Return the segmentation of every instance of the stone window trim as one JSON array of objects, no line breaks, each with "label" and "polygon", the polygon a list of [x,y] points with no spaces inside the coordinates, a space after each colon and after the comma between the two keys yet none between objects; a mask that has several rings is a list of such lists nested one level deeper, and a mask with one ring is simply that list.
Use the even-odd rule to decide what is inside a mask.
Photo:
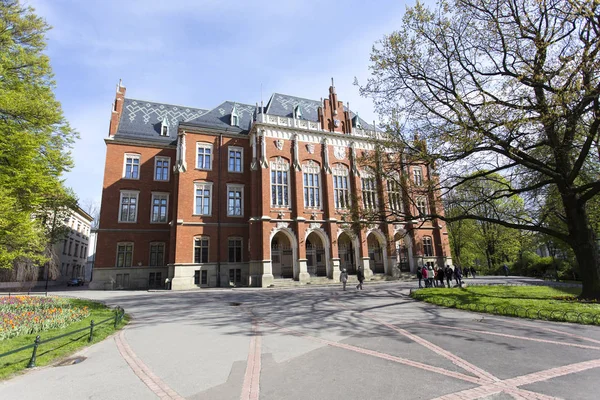
[{"label": "stone window trim", "polygon": [[[322,189],[323,185],[320,165],[312,160],[310,160],[302,165],[302,178],[303,188],[304,208],[311,210],[322,210],[323,202]],[[309,181],[307,182],[307,178],[311,175],[317,178],[317,184],[315,185],[313,180],[313,185],[311,186]],[[314,189],[314,193],[311,197],[310,188]],[[313,200],[315,205],[311,207],[311,200]],[[306,183],[309,183],[308,187]]]},{"label": "stone window trim", "polygon": [[[287,209],[291,207],[290,182],[290,165],[287,159],[280,157],[278,157],[270,161],[270,193],[270,206],[273,208],[283,208]],[[282,179],[278,179],[280,175]],[[275,193],[272,192],[275,188]]]},{"label": "stone window trim", "polygon": [[[210,236],[204,236],[200,235],[193,238],[193,250],[194,248],[193,257],[193,262],[196,264],[200,264],[209,263],[210,257]],[[205,255],[204,260],[202,259]]]},{"label": "stone window trim", "polygon": [[[243,173],[244,171],[244,151],[243,147],[237,146],[228,146],[227,154],[228,154],[227,158],[228,164],[228,172],[235,173]],[[240,157],[239,170],[236,170],[235,156],[234,159],[233,169],[230,167],[232,167],[231,162],[232,158],[231,156],[231,152],[238,152],[240,153]]]},{"label": "stone window trim", "polygon": [[417,218],[422,219],[424,219],[426,214],[428,214],[428,205],[427,200],[424,196],[420,196],[420,197],[415,198],[415,205],[417,212],[418,213]]},{"label": "stone window trim", "polygon": [[424,236],[422,240],[423,244],[423,253],[425,257],[433,257],[434,255],[434,248],[432,238],[431,236]]},{"label": "stone window trim", "polygon": [[[170,173],[171,159],[170,157],[160,156],[155,156],[154,171],[154,181],[167,182],[171,181],[170,180]],[[166,180],[161,178],[165,175],[163,174],[160,175],[161,179],[157,179],[159,165],[159,161],[163,163],[161,167],[159,168],[166,168],[166,174],[167,172]],[[166,162],[167,163],[166,167],[165,167],[164,163]]]},{"label": "stone window trim", "polygon": [[[117,246],[116,253],[116,259],[115,266],[119,268],[123,268],[132,267],[133,265],[134,243],[132,242],[118,242],[116,248]],[[119,259],[121,252],[123,255],[123,264],[119,266]],[[129,260],[129,264],[128,266],[127,257],[128,253],[130,258]],[[130,246],[130,249],[127,247]]]},{"label": "stone window trim", "polygon": [[[226,206],[227,212],[228,217],[244,218],[244,184],[228,183],[226,184],[227,194],[227,202]],[[235,192],[241,192],[240,207],[240,213],[238,214],[234,213],[230,213],[231,209],[230,204],[230,191]],[[236,208],[235,206],[234,204],[234,208]]]},{"label": "stone window trim", "polygon": [[365,209],[374,210],[378,209],[377,181],[374,174],[369,171],[360,171],[361,181],[361,189],[363,201],[363,206]]},{"label": "stone window trim", "polygon": [[[165,242],[149,242],[149,266],[165,266],[165,251],[166,247]],[[158,259],[158,254],[161,254],[161,251],[159,251],[162,247],[162,259],[160,263]],[[155,260],[153,263],[153,257],[154,256]]]},{"label": "stone window trim", "polygon": [[401,186],[399,182],[400,180],[398,175],[391,175],[387,180],[387,190],[389,207],[391,211],[400,213],[404,213],[404,206],[403,201],[402,190]]},{"label": "stone window trim", "polygon": [[411,168],[413,175],[413,183],[417,186],[421,186],[423,185],[423,181],[422,170],[421,166],[414,166]]},{"label": "stone window trim", "polygon": [[[168,223],[169,205],[169,197],[170,193],[166,192],[152,192],[150,208],[150,224],[164,224]],[[158,205],[159,209],[159,216],[158,220],[155,220],[155,203],[154,205],[156,199],[166,199],[164,220],[160,220],[160,209],[162,208],[161,204]]]},{"label": "stone window trim", "polygon": [[[141,173],[141,154],[137,153],[124,153],[123,168],[122,178],[132,180],[139,180]],[[128,173],[127,167],[130,166],[131,168],[130,172],[131,176],[127,178],[127,171]],[[137,171],[134,175],[134,166],[137,166]],[[137,160],[137,163],[134,161]]]},{"label": "stone window trim", "polygon": [[[137,218],[139,206],[139,191],[135,190],[122,190],[120,193],[118,220],[119,223],[137,223]],[[135,203],[134,207],[135,211],[133,220],[128,219],[123,221],[123,202],[124,198],[132,198],[135,197]],[[131,208],[131,202],[126,204]]]},{"label": "stone window trim", "polygon": [[[195,166],[197,170],[203,170],[212,171],[212,165],[214,157],[213,147],[213,143],[203,142],[196,142],[196,155]],[[202,153],[202,165],[200,165],[200,156]],[[207,162],[206,157],[209,157]],[[203,150],[201,153],[201,148]]]},{"label": "stone window trim", "polygon": [[[196,181],[194,184],[194,193],[193,212],[192,212],[194,216],[212,216],[212,208],[213,182],[200,181]],[[198,197],[200,197],[204,200],[207,199],[208,205],[208,212],[206,213],[201,212],[199,213],[197,212],[198,208]],[[197,195],[197,192],[201,187],[203,191],[208,190],[209,193],[207,198],[203,196],[206,194],[204,193],[200,196]],[[202,204],[202,208],[205,209],[205,204]]]},{"label": "stone window trim", "polygon": [[338,210],[345,210],[350,208],[350,182],[349,175],[350,177],[349,169],[345,164],[337,163],[332,168],[333,185],[334,207]]},{"label": "stone window trim", "polygon": [[[228,238],[228,263],[239,263],[243,262],[243,238],[238,236],[232,236]],[[237,260],[236,251],[239,248],[239,260]],[[233,258],[232,256],[233,253]]]}]

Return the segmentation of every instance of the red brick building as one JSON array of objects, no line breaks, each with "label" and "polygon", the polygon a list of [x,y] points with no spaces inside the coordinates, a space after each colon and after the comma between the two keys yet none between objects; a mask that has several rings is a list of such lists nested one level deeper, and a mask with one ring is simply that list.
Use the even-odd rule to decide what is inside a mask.
[{"label": "red brick building", "polygon": [[92,289],[163,287],[167,277],[172,289],[237,285],[260,286],[278,285],[288,278],[303,282],[329,279],[337,282],[342,267],[352,274],[361,266],[368,280],[375,274],[395,275],[400,271],[414,271],[418,265],[429,263],[438,265],[451,264],[446,226],[438,222],[411,221],[401,224],[378,221],[353,230],[348,222],[350,206],[373,208],[386,207],[406,209],[412,215],[424,214],[427,207],[441,207],[432,194],[427,194],[423,182],[436,178],[427,166],[414,162],[401,168],[413,188],[408,194],[360,165],[358,155],[373,152],[381,133],[361,119],[340,101],[333,85],[326,100],[316,101],[274,93],[265,107],[225,102],[211,110],[175,106],[125,98],[125,88],[119,83],[106,142],[107,147],[101,211]]}]

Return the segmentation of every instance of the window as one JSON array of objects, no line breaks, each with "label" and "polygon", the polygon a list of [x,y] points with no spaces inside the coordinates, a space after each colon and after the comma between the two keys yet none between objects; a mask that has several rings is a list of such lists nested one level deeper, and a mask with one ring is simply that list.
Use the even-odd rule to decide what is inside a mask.
[{"label": "window", "polygon": [[82,244],[80,251],[80,258],[84,258],[84,247]]},{"label": "window", "polygon": [[72,247],[73,243],[72,239],[69,243],[69,248],[68,255],[71,256],[72,254]]},{"label": "window", "polygon": [[194,284],[199,285],[207,285],[208,283],[207,275],[207,271],[205,270],[196,270],[194,273]]},{"label": "window", "polygon": [[376,179],[373,177],[365,177],[361,179],[362,190],[363,206],[367,209],[377,209],[377,198]]},{"label": "window", "polygon": [[117,246],[117,267],[132,267],[133,251],[133,243],[119,243]]},{"label": "window", "polygon": [[413,167],[413,181],[416,186],[422,186],[422,172],[421,167]]},{"label": "window", "polygon": [[154,223],[167,223],[167,215],[168,199],[169,195],[164,193],[152,193],[152,199],[151,222]]},{"label": "window", "polygon": [[424,217],[427,213],[427,203],[425,198],[423,197],[420,197],[416,198],[415,203],[418,213],[418,217],[420,218],[424,218]]},{"label": "window", "polygon": [[320,197],[320,170],[319,166],[312,161],[302,167],[303,171],[304,195],[304,204],[305,208],[321,208]]},{"label": "window", "polygon": [[423,237],[423,246],[424,256],[428,257],[432,257],[433,255],[433,251],[432,238],[428,236],[424,236],[426,237]]},{"label": "window", "polygon": [[155,171],[154,180],[159,181],[169,181],[169,170],[170,158],[166,157],[155,157]]},{"label": "window", "polygon": [[78,233],[81,232],[81,225],[78,221],[77,225],[77,229],[76,229]]},{"label": "window", "polygon": [[66,254],[67,252],[67,241],[65,238],[63,246],[63,254]]},{"label": "window", "polygon": [[123,177],[127,179],[139,179],[140,171],[139,172],[140,164],[140,154],[125,154],[124,168],[124,172]]},{"label": "window", "polygon": [[208,182],[201,183],[197,182],[195,185],[195,201],[194,205],[195,215],[211,215],[211,209],[212,187],[212,183]]},{"label": "window", "polygon": [[208,283],[207,275],[207,271],[206,270],[202,270],[201,273],[201,284],[203,285],[207,285]]},{"label": "window", "polygon": [[152,266],[164,266],[164,254],[165,244],[163,243],[151,243],[150,246],[150,260],[149,265]]},{"label": "window", "polygon": [[227,187],[228,198],[227,209],[227,216],[243,216],[243,185],[232,185],[228,184]]},{"label": "window", "polygon": [[74,254],[75,257],[78,257],[79,251],[79,244],[77,243],[75,243],[75,247]]},{"label": "window", "polygon": [[348,169],[341,164],[337,164],[332,170],[333,175],[334,191],[334,202],[335,208],[340,209],[349,208],[349,200],[348,177]]},{"label": "window", "polygon": [[390,209],[394,212],[401,213],[403,212],[403,205],[400,186],[398,182],[394,180],[388,180],[387,183],[388,197],[389,205]]},{"label": "window", "polygon": [[136,222],[137,218],[137,212],[138,196],[139,192],[128,191],[126,192],[121,192],[120,211],[119,218],[119,222]]},{"label": "window", "polygon": [[279,156],[276,160],[271,162],[271,201],[271,205],[277,207],[285,207],[289,206],[288,178],[289,168],[289,163],[284,159]]},{"label": "window", "polygon": [[209,238],[205,237],[199,237],[194,239],[194,263],[208,263]]},{"label": "window", "polygon": [[200,270],[196,270],[195,272],[194,270],[194,284],[196,284],[196,285],[200,284]]},{"label": "window", "polygon": [[198,169],[211,170],[212,162],[212,145],[208,143],[202,143],[198,142],[197,145],[197,162],[196,166]]},{"label": "window", "polygon": [[162,274],[161,272],[157,272],[155,273],[149,273],[149,288],[161,288],[162,286]]},{"label": "window", "polygon": [[240,147],[228,147],[228,172],[242,172],[243,154],[243,149]]},{"label": "window", "polygon": [[232,283],[241,283],[241,269],[230,269],[229,272],[229,281]]},{"label": "window", "polygon": [[242,262],[242,238],[228,238],[228,262],[233,263]]}]

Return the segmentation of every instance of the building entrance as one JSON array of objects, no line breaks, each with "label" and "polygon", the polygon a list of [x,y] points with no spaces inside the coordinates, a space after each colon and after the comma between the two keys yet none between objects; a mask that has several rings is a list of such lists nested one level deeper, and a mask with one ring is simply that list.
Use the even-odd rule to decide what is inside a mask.
[{"label": "building entrance", "polygon": [[293,278],[293,250],[290,242],[286,235],[280,232],[278,232],[273,238],[271,244],[271,257],[272,273],[274,278]]},{"label": "building entrance", "polygon": [[312,276],[326,276],[327,274],[326,267],[325,250],[321,239],[318,235],[314,233],[310,233],[306,240],[307,272]]},{"label": "building entrance", "polygon": [[356,264],[353,244],[348,234],[344,232],[339,236],[338,241],[338,247],[340,263],[340,270],[345,269],[350,274],[356,274]]}]

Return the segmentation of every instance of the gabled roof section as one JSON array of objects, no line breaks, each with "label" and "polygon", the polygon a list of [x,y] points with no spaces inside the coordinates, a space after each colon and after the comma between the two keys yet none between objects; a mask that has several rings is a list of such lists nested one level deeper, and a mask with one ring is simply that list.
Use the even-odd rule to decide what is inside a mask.
[{"label": "gabled roof section", "polygon": [[[125,98],[121,117],[118,130],[114,137],[133,137],[141,139],[149,139],[169,143],[176,141],[177,137],[176,133],[179,122],[194,120],[207,113],[209,110],[138,100]],[[169,126],[169,136],[161,136],[160,132],[163,122]]]},{"label": "gabled roof section", "polygon": [[298,105],[302,110],[302,119],[308,120],[314,122],[318,121],[317,109],[323,104],[321,102],[277,93],[274,93],[267,106],[266,114],[292,118],[294,109]]},{"label": "gabled roof section", "polygon": [[[254,120],[254,115],[256,110],[256,106],[236,102],[226,101],[215,108],[193,120],[185,122],[196,125],[210,127],[217,129],[227,129],[234,132],[237,131],[241,133],[248,133]],[[235,112],[239,118],[239,122],[238,126],[231,126],[232,117],[231,116],[235,106]]]}]

